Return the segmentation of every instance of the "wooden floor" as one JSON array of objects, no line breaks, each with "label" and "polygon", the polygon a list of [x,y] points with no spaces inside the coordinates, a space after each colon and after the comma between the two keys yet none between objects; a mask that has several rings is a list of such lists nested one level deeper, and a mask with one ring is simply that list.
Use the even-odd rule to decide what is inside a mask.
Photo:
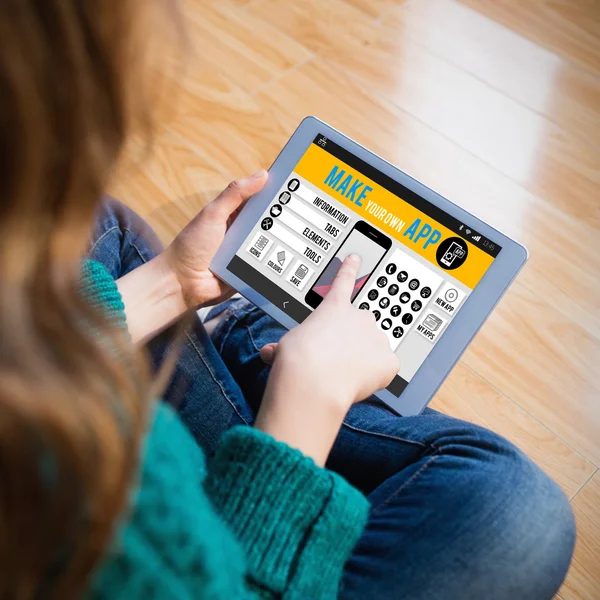
[{"label": "wooden floor", "polygon": [[572,502],[577,517],[579,536],[574,562],[559,596],[563,599],[600,599],[600,268],[600,1],[594,0],[187,0],[184,18],[190,45],[185,73],[174,66],[165,51],[168,88],[153,154],[139,167],[128,167],[114,185],[114,193],[146,217],[166,242],[231,179],[268,167],[301,119],[314,113],[403,169],[528,246],[531,260],[433,401],[435,408],[489,427],[515,442],[560,484]]}]

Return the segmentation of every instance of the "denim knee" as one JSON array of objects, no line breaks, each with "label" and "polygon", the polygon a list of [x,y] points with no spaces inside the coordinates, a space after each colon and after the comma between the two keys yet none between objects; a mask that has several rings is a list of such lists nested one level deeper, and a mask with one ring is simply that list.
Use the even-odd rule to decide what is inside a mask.
[{"label": "denim knee", "polygon": [[90,242],[88,253],[88,258],[101,263],[114,279],[121,277],[142,264],[152,259],[162,250],[162,246],[157,236],[147,223],[138,215],[121,203],[113,198],[105,197],[100,204],[96,216],[94,229]]},{"label": "denim knee", "polygon": [[[485,429],[475,428],[464,442],[470,449],[474,464],[464,490],[472,496],[469,503],[485,534],[475,541],[476,552],[471,555],[481,573],[492,569],[496,575],[487,582],[496,588],[496,595],[488,589],[486,597],[502,597],[536,599],[552,598],[566,575],[572,556],[576,534],[574,516],[567,497],[555,482],[517,448],[501,437]],[[469,450],[462,449],[468,456]],[[478,593],[486,593],[481,588]]]}]

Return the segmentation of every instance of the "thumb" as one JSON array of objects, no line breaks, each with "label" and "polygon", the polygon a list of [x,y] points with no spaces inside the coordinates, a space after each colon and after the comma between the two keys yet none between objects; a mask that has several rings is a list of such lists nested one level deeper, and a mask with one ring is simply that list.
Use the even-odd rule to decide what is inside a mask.
[{"label": "thumb", "polygon": [[207,207],[210,207],[212,215],[220,220],[225,220],[247,200],[252,196],[260,191],[265,185],[268,179],[268,174],[266,170],[262,170],[249,177],[232,181]]},{"label": "thumb", "polygon": [[264,362],[269,365],[272,365],[275,359],[278,344],[274,343],[271,343],[264,346],[260,349],[260,356],[263,361]]},{"label": "thumb", "polygon": [[360,257],[356,254],[349,254],[343,262],[332,284],[329,292],[326,297],[326,300],[330,298],[335,301],[350,301],[352,296],[361,261]]}]

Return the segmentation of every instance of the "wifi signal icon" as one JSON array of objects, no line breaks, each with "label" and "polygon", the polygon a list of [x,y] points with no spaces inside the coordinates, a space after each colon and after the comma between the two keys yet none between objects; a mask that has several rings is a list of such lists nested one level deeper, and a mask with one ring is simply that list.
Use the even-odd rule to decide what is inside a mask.
[{"label": "wifi signal icon", "polygon": [[466,229],[465,231],[468,236],[471,232],[471,231],[470,229]]}]

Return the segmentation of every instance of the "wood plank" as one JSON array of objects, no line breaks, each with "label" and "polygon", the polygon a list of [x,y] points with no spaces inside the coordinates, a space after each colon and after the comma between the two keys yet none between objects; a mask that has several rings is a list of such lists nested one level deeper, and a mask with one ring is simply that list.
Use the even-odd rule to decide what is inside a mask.
[{"label": "wood plank", "polygon": [[360,10],[369,16],[378,18],[395,7],[407,3],[407,0],[345,0],[347,4]]},{"label": "wood plank", "polygon": [[460,362],[455,367],[450,375],[436,395],[431,407],[442,412],[487,428],[505,437],[512,442],[530,457],[560,485],[568,496],[572,497],[596,470],[594,466],[573,450],[553,433],[467,367],[464,363]]},{"label": "wood plank", "polygon": [[600,396],[600,341],[572,323],[569,319],[549,306],[532,292],[516,282],[464,354],[463,361],[487,381],[515,401],[572,447],[597,466],[600,464],[600,405],[597,400]]},{"label": "wood plank", "polygon": [[[282,2],[275,0],[258,0],[249,7],[249,11],[261,17],[266,21],[278,27],[288,35],[318,55],[329,58],[334,56],[333,48],[339,56],[343,51],[345,61],[342,68],[351,67],[355,61],[365,62],[365,53],[369,54],[369,46],[372,42],[368,35],[380,29],[376,21],[365,18],[363,12],[344,0],[328,0],[324,2],[317,0],[289,0]],[[374,62],[372,66],[378,70],[381,66]]]},{"label": "wood plank", "polygon": [[166,133],[155,138],[150,146],[146,147],[139,142],[130,144],[127,155],[115,180],[110,189],[110,193],[145,217],[164,205],[175,200],[185,198],[199,209],[214,197],[226,185],[227,176],[220,172],[202,158],[197,155],[173,135]]},{"label": "wood plank", "polygon": [[573,561],[565,582],[559,592],[563,600],[588,600],[600,598],[600,567],[598,558],[600,554],[600,488],[600,471],[596,473],[577,495],[572,503],[576,519],[578,535]]},{"label": "wood plank", "polygon": [[411,40],[395,27],[383,23],[379,25],[365,23],[360,14],[339,0],[329,0],[326,12],[318,0],[294,0],[281,4],[273,0],[263,0],[250,8],[271,22],[280,21],[288,34],[307,46],[338,68],[351,73],[362,81],[370,91],[385,95],[396,105],[541,197],[551,202],[561,210],[600,229],[600,204],[596,200],[600,192],[600,150],[573,136],[459,68],[436,56]]},{"label": "wood plank", "polygon": [[192,2],[188,0],[185,5],[187,37],[194,54],[208,59],[244,89],[253,90],[270,81],[277,76],[310,58],[312,53],[276,28],[270,25],[250,12],[237,9],[228,2]]},{"label": "wood plank", "polygon": [[289,137],[291,131],[282,127],[278,122],[278,115],[268,111],[259,101],[239,87],[229,78],[201,60],[188,66],[187,75],[177,94],[177,114],[172,114],[165,128],[175,133],[198,154],[204,157],[220,171],[234,177],[249,175],[262,168],[268,168]]},{"label": "wood plank", "polygon": [[514,0],[460,0],[478,11],[511,28],[535,42],[595,73],[600,73],[600,4],[595,0],[529,0],[525,2],[518,2]]},{"label": "wood plank", "polygon": [[595,144],[600,142],[600,78],[595,76],[504,26],[455,0],[421,0],[407,3],[386,15],[384,23],[435,54],[477,77],[516,101],[541,114],[563,128]]}]

